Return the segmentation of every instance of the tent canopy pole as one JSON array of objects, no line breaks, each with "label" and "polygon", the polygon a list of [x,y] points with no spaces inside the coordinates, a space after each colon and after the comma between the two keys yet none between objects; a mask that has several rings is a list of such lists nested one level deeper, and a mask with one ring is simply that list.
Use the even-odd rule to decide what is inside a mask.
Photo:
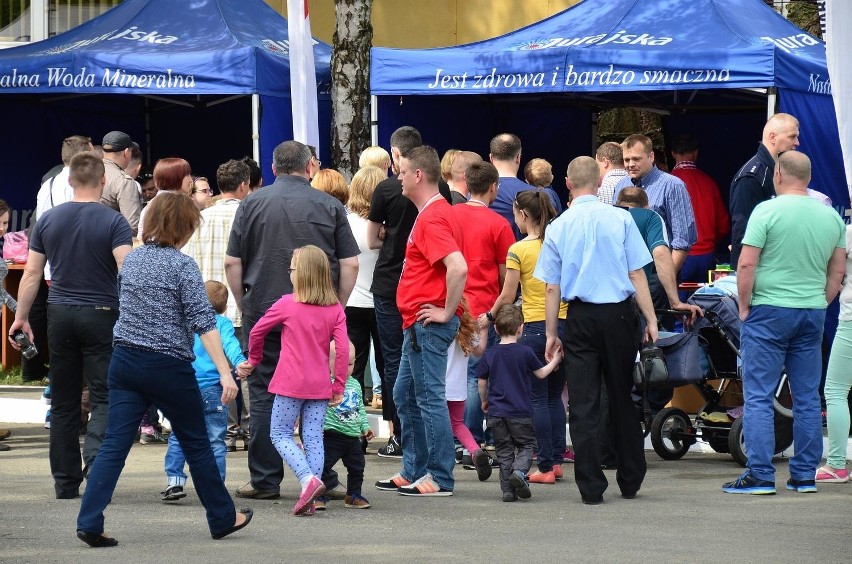
[{"label": "tent canopy pole", "polygon": [[256,93],[251,95],[252,113],[252,155],[255,162],[260,163],[260,140],[259,123],[260,101],[259,94]]}]

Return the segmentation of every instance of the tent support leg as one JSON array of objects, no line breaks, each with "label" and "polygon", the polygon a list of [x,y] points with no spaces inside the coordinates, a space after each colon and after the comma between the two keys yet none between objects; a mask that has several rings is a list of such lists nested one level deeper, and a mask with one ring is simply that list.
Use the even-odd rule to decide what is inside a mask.
[{"label": "tent support leg", "polygon": [[773,116],[776,113],[775,110],[777,102],[777,93],[776,88],[772,87],[767,90],[767,120]]},{"label": "tent support leg", "polygon": [[372,94],[370,103],[371,107],[371,146],[378,146],[378,117],[377,96],[373,95]]},{"label": "tent support leg", "polygon": [[260,163],[260,152],[259,119],[260,105],[259,94],[254,93],[251,97],[252,113],[252,155],[255,162]]}]

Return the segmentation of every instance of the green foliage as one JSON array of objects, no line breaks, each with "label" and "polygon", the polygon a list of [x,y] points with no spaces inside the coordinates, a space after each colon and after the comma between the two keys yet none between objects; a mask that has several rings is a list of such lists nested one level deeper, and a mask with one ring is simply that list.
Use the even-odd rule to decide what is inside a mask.
[{"label": "green foliage", "polygon": [[21,367],[20,366],[11,368],[8,370],[0,370],[0,385],[9,385],[42,386],[46,385],[46,382],[42,380],[30,381],[23,381]]}]

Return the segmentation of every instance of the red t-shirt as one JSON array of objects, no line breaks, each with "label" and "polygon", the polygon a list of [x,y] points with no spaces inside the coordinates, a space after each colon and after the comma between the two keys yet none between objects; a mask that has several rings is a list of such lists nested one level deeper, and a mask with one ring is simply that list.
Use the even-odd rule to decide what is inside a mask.
[{"label": "red t-shirt", "polygon": [[719,187],[711,177],[695,167],[695,163],[684,161],[674,167],[671,174],[682,180],[686,186],[693,208],[697,233],[697,241],[690,249],[689,255],[702,255],[714,252],[717,244],[726,237],[730,230],[730,226],[728,213],[721,198]]},{"label": "red t-shirt", "polygon": [[[445,307],[447,290],[446,281],[446,268],[442,260],[453,252],[461,251],[462,236],[461,229],[453,214],[450,204],[442,198],[434,201],[421,211],[410,234],[406,247],[405,260],[399,285],[397,291],[397,305],[401,315],[404,330],[414,324],[421,305],[429,303],[439,307]],[[461,303],[455,314],[461,316]]]},{"label": "red t-shirt", "polygon": [[499,266],[505,265],[509,247],[515,243],[514,232],[505,218],[487,207],[463,204],[451,208],[459,225],[464,226],[463,253],[468,266],[468,274],[464,292],[471,314],[475,317],[490,310],[500,293]]}]

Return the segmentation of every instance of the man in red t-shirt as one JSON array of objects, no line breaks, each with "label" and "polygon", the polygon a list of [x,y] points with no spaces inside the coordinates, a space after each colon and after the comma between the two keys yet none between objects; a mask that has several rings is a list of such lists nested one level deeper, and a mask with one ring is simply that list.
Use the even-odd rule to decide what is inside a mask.
[{"label": "man in red t-shirt", "polygon": [[695,218],[697,234],[697,242],[692,246],[680,272],[680,280],[690,282],[707,282],[708,270],[715,269],[715,248],[728,234],[730,230],[729,216],[722,201],[718,185],[710,176],[697,168],[695,162],[698,156],[698,141],[692,134],[684,134],[676,137],[672,143],[671,150],[676,163],[670,174],[683,180],[689,194]]},{"label": "man in red t-shirt", "polygon": [[403,470],[389,479],[376,482],[376,488],[383,490],[394,490],[403,495],[422,497],[452,495],[454,458],[453,439],[446,399],[445,382],[448,349],[458,331],[461,300],[467,276],[468,268],[461,250],[462,234],[449,203],[439,194],[440,162],[436,151],[427,145],[408,150],[400,159],[399,174],[403,195],[411,200],[418,209],[418,215],[407,242],[404,265],[397,292],[397,305],[403,320],[404,339],[399,371],[393,394],[402,428],[401,433],[403,457]]},{"label": "man in red t-shirt", "polygon": [[[496,197],[499,173],[493,164],[482,161],[469,164],[466,171],[466,180],[470,198],[468,203],[452,207],[459,225],[465,226],[463,252],[469,271],[464,293],[470,312],[475,318],[484,313],[489,312],[501,291],[506,271],[506,260],[509,247],[515,242],[515,235],[508,221],[501,215],[489,208]],[[479,401],[468,401],[465,405],[465,423],[476,440],[481,443],[485,438],[483,428],[484,415]],[[470,356],[468,367],[468,398],[476,398],[478,394],[478,379],[476,375],[476,367],[479,362],[479,357]],[[466,468],[473,468],[472,461],[462,457]]]}]

